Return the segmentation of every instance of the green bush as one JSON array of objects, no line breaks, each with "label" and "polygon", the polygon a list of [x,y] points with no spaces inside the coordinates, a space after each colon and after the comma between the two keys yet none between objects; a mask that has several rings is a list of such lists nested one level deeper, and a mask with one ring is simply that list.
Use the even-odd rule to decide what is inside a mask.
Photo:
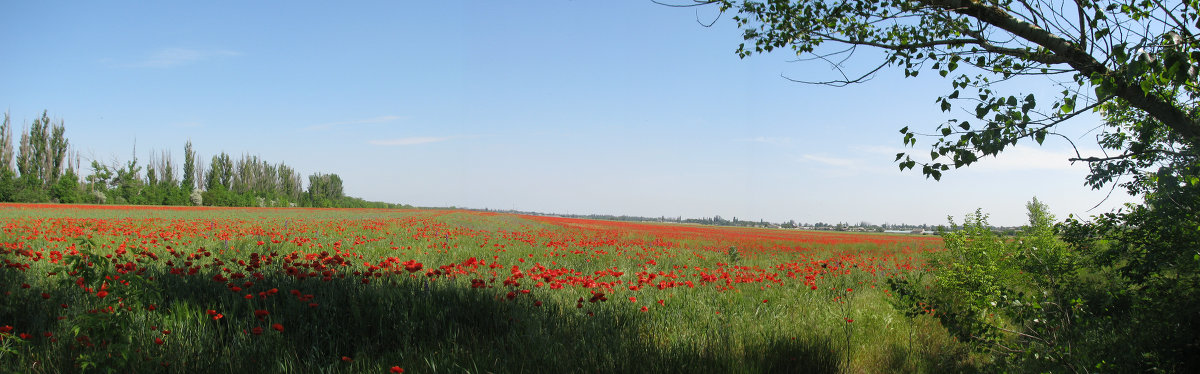
[{"label": "green bush", "polygon": [[1088,350],[1072,346],[1082,332],[1077,320],[1084,306],[1090,283],[1080,283],[1080,263],[1078,255],[1056,236],[1053,225],[1054,217],[1048,213],[1045,205],[1035,199],[1027,204],[1029,224],[1014,237],[1004,237],[992,231],[985,214],[979,211],[967,215],[961,227],[951,221],[951,230],[943,235],[946,249],[934,262],[936,270],[934,279],[926,284],[902,280],[891,281],[891,287],[906,303],[900,306],[908,309],[909,315],[930,314],[937,318],[950,333],[979,351],[990,353],[998,365],[1012,365],[1022,370],[1051,371],[1078,371],[1096,365]]}]

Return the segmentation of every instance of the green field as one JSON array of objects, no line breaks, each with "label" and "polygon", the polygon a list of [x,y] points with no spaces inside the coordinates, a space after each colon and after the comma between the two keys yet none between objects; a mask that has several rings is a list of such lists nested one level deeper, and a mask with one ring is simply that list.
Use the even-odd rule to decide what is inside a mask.
[{"label": "green field", "polygon": [[971,370],[971,356],[930,316],[907,317],[893,306],[886,279],[922,277],[927,253],[940,249],[941,239],[906,235],[877,235],[623,223],[437,210],[177,209],[8,205],[0,209],[3,218],[0,324],[6,330],[0,346],[0,367],[21,372],[135,371],[206,372],[387,372],[395,366],[409,372],[931,372]]}]

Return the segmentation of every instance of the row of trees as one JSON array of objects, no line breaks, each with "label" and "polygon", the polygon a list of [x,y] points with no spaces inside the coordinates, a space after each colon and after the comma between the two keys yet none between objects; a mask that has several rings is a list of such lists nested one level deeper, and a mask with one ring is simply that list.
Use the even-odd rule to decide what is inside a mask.
[{"label": "row of trees", "polygon": [[273,164],[253,155],[243,155],[236,159],[224,152],[214,155],[207,164],[195,151],[190,140],[185,144],[182,169],[177,164],[169,151],[152,151],[144,163],[139,162],[135,146],[132,158],[126,162],[115,160],[107,164],[91,159],[90,173],[81,177],[79,153],[71,151],[62,120],[52,121],[45,110],[41,117],[35,119],[30,127],[20,133],[19,149],[13,149],[14,139],[10,115],[6,112],[0,128],[0,202],[38,202],[157,205],[356,207],[398,207],[393,204],[370,202],[344,195],[341,178],[335,174],[318,173],[308,176],[309,188],[305,191],[300,173],[284,163]]}]

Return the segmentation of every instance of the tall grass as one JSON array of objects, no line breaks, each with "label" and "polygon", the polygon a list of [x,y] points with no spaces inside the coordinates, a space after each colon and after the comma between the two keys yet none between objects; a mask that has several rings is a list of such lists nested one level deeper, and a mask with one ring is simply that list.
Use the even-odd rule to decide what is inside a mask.
[{"label": "tall grass", "polygon": [[[30,267],[0,269],[0,326],[14,326],[0,345],[0,367],[11,371],[45,373],[114,370],[120,372],[386,372],[395,365],[412,372],[935,372],[972,370],[971,356],[930,317],[909,318],[892,308],[882,279],[909,276],[921,271],[921,253],[937,246],[896,237],[893,244],[799,242],[782,233],[773,240],[747,239],[745,232],[667,235],[593,222],[590,228],[519,216],[442,211],[293,210],[285,209],[163,210],[28,209],[0,207],[4,228],[0,258]],[[145,280],[140,286],[121,286],[119,280],[108,280],[112,294],[102,299],[80,288],[65,260],[51,263],[50,251],[68,252],[90,234],[96,245],[91,260],[133,264],[135,270],[121,275],[116,269],[98,274]],[[596,277],[596,281],[623,282],[609,288],[531,279],[536,264],[569,272],[556,278]],[[307,255],[328,260],[329,274],[299,277],[287,271]],[[700,282],[698,274],[773,274],[782,281]],[[782,263],[821,268],[815,287],[777,267]],[[471,257],[493,264],[459,274],[426,275],[444,265],[462,264]],[[383,269],[377,265],[391,257],[423,264],[421,271],[409,272],[399,264]],[[117,329],[74,330],[98,315],[102,322],[118,323]],[[654,287],[671,275],[693,281],[694,286]],[[632,290],[640,274],[665,274]],[[736,263],[727,255],[728,243],[738,243]],[[108,306],[128,308],[122,313],[91,312]],[[77,339],[86,334],[95,345],[88,347]],[[595,276],[597,271],[617,271],[620,275]],[[260,261],[257,267],[239,264],[254,258]],[[515,278],[513,265],[525,275]]]}]

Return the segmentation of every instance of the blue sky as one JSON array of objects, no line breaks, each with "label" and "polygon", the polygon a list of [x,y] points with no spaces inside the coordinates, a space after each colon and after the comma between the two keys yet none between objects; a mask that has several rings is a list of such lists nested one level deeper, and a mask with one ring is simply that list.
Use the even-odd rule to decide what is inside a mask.
[{"label": "blue sky", "polygon": [[[45,109],[65,122],[69,139],[84,157],[108,163],[131,158],[135,141],[139,158],[145,159],[152,150],[172,152],[178,162],[189,138],[203,158],[219,152],[256,155],[271,162],[285,162],[303,173],[339,173],[348,194],[368,199],[417,205],[528,210],[550,212],[729,218],[809,222],[944,223],[947,215],[959,216],[982,207],[996,224],[1013,225],[1024,222],[1024,202],[1037,195],[1058,215],[1100,213],[1129,200],[1119,192],[1091,213],[1108,191],[1092,191],[1083,185],[1086,166],[1067,163],[1068,144],[1051,138],[1044,147],[1026,146],[933,181],[915,172],[899,172],[892,160],[902,146],[899,127],[930,131],[947,119],[933,99],[949,90],[949,82],[932,76],[904,80],[900,71],[886,71],[869,83],[839,89],[793,83],[781,76],[812,80],[832,77],[827,65],[790,62],[796,56],[778,52],[739,60],[734,52],[742,38],[727,16],[706,29],[695,21],[714,17],[712,9],[676,9],[641,1],[405,2],[327,2],[158,2],[7,2],[0,13],[0,104],[10,112],[18,130]],[[1097,120],[1085,118],[1070,125],[1084,146]],[[927,140],[914,153],[926,153]]]}]

